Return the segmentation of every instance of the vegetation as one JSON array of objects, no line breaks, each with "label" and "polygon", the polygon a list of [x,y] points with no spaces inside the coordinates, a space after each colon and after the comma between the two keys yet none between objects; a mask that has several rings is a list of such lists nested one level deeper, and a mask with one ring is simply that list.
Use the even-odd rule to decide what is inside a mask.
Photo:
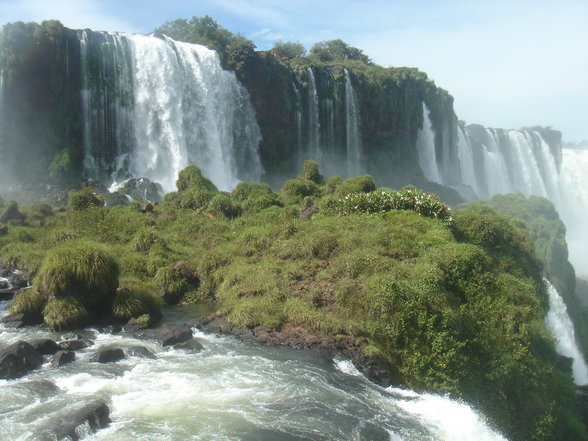
[{"label": "vegetation", "polygon": [[[116,318],[149,324],[165,297],[171,301],[213,302],[217,311],[236,326],[281,329],[288,324],[358,342],[366,356],[383,361],[394,381],[415,389],[448,393],[469,400],[483,409],[512,440],[587,439],[570,374],[562,368],[543,321],[548,303],[542,279],[542,250],[536,246],[539,230],[549,237],[549,229],[529,230],[521,220],[503,216],[486,206],[475,206],[451,212],[437,197],[411,187],[400,190],[376,189],[371,176],[323,179],[315,162],[307,162],[298,178],[286,182],[278,194],[264,184],[240,183],[231,194],[221,193],[195,166],[184,169],[177,180],[178,190],[149,211],[138,211],[131,206],[106,207],[89,205],[79,210],[55,211],[42,224],[28,213],[23,225],[12,227],[0,240],[0,253],[8,262],[36,271],[34,283],[42,297],[31,294],[32,300],[18,297],[16,303],[39,305],[51,298],[43,310],[45,323],[58,330],[91,319],[98,297]],[[300,219],[300,213],[314,206],[313,215]],[[34,212],[23,206],[23,213]]]},{"label": "vegetation", "polygon": [[302,57],[306,55],[306,49],[302,43],[298,42],[280,41],[276,41],[272,47],[271,52],[276,56],[282,58],[290,59]]}]

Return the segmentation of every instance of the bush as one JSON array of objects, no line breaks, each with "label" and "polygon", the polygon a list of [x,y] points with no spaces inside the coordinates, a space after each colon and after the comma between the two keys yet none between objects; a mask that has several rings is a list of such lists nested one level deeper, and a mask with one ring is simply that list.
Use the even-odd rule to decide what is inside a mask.
[{"label": "bush", "polygon": [[86,186],[81,189],[77,191],[70,193],[68,199],[67,205],[67,209],[68,213],[83,211],[84,210],[91,207],[100,207],[104,206],[104,199],[100,196],[96,195],[91,187]]},{"label": "bush", "polygon": [[118,285],[119,268],[115,258],[102,246],[93,242],[73,240],[65,242],[52,249],[46,254],[35,280],[40,292],[50,298],[60,298],[71,297],[79,301],[89,310],[102,310],[108,305]]},{"label": "bush", "polygon": [[301,57],[305,56],[306,53],[306,49],[302,43],[298,42],[290,42],[276,41],[272,47],[271,52],[276,56],[280,58],[285,58],[289,59]]},{"label": "bush", "polygon": [[124,288],[117,290],[112,303],[112,313],[115,318],[126,321],[134,317],[138,317],[145,314],[156,315],[160,310],[163,304],[162,299],[155,294],[149,292],[133,290],[128,288]]},{"label": "bush", "polygon": [[199,279],[185,263],[180,261],[172,266],[160,268],[157,272],[155,278],[160,285],[163,298],[167,304],[174,304],[180,301],[184,294],[191,290],[197,289],[199,285]]},{"label": "bush", "polygon": [[62,298],[56,298],[49,300],[43,312],[44,318],[44,323],[50,328],[57,331],[79,328],[85,326],[88,322],[89,315],[87,310],[78,300],[72,297],[64,297]]},{"label": "bush", "polygon": [[334,199],[328,200],[324,207],[328,211],[330,210],[342,215],[347,215],[359,213],[373,214],[386,212],[392,210],[409,210],[425,217],[436,218],[450,223],[452,219],[450,209],[443,203],[439,199],[437,195],[427,193],[410,186],[408,186],[398,191],[376,191],[369,193],[355,193],[349,194],[341,199]]},{"label": "bush", "polygon": [[42,323],[43,319],[43,309],[47,303],[47,299],[39,293],[37,289],[33,287],[19,293],[15,296],[9,308],[10,314],[23,314],[26,322],[37,323]]},{"label": "bush", "polygon": [[212,198],[208,203],[206,210],[213,215],[218,217],[222,217],[230,219],[238,216],[239,212],[238,208],[234,206],[230,198],[226,194],[219,193]]},{"label": "bush", "polygon": [[161,237],[153,231],[149,230],[140,230],[135,239],[134,247],[135,251],[142,253],[148,253],[152,246],[157,244],[165,247],[165,243]]},{"label": "bush", "polygon": [[303,180],[309,180],[319,185],[322,181],[322,176],[320,175],[318,162],[315,160],[305,160],[303,164],[303,172],[297,177]]},{"label": "bush", "polygon": [[201,189],[210,192],[216,193],[219,191],[214,184],[207,178],[203,176],[200,169],[196,165],[191,165],[181,170],[176,183],[179,193],[191,189]]},{"label": "bush", "polygon": [[307,196],[312,196],[316,195],[320,193],[320,188],[314,181],[301,179],[292,179],[284,182],[284,183],[280,191],[282,194],[293,198],[298,201]]},{"label": "bush", "polygon": [[343,197],[348,194],[353,193],[368,193],[376,190],[376,186],[374,181],[372,177],[368,175],[364,175],[362,176],[354,177],[345,179],[340,182],[332,192],[339,197]]}]

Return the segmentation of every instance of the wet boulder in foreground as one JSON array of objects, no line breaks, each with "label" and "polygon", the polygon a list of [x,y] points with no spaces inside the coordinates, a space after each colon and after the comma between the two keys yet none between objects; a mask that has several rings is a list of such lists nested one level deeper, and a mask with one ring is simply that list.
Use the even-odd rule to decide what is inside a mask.
[{"label": "wet boulder in foreground", "polygon": [[39,368],[43,362],[43,357],[28,342],[20,341],[9,346],[0,353],[0,378],[5,379],[13,379],[21,377],[25,375],[30,371]]},{"label": "wet boulder in foreground", "polygon": [[102,401],[97,401],[92,403],[85,405],[72,412],[68,412],[67,416],[62,418],[54,427],[43,434],[40,439],[43,441],[66,441],[78,441],[87,434],[88,430],[93,433],[107,426],[110,422],[109,414],[110,410],[106,403]]}]

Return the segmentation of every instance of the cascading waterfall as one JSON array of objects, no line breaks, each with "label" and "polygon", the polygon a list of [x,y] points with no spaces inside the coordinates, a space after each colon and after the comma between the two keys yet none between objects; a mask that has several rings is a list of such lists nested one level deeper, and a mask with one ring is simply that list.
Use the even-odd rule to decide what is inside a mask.
[{"label": "cascading waterfall", "polygon": [[[262,170],[258,152],[260,135],[248,94],[232,72],[224,71],[215,52],[202,46],[142,35],[100,33],[81,31],[80,38],[83,72],[83,106],[86,165],[92,178],[104,179],[104,175],[111,175],[114,181],[130,177],[145,177],[160,183],[165,191],[173,191],[178,172],[189,164],[196,164],[220,189],[229,190],[240,180],[259,180]],[[109,152],[104,146],[111,146],[110,156],[117,158],[108,168],[99,157]]]},{"label": "cascading waterfall", "polygon": [[346,116],[346,150],[347,156],[346,160],[348,176],[356,176],[360,175],[362,171],[361,158],[361,152],[362,146],[359,119],[358,103],[356,94],[352,84],[348,70],[344,68],[345,82],[345,94]]},{"label": "cascading waterfall", "polygon": [[512,187],[510,181],[506,161],[500,149],[499,144],[498,136],[495,130],[491,129],[486,129],[487,143],[482,145],[483,149],[484,177],[491,177],[491,179],[483,179],[487,186],[487,193],[482,195],[489,199],[493,194],[508,193]]},{"label": "cascading waterfall", "polygon": [[481,192],[474,170],[474,161],[472,149],[470,147],[467,140],[467,136],[464,131],[463,127],[458,127],[458,138],[457,142],[458,150],[458,158],[461,167],[463,184],[469,186],[478,196]]},{"label": "cascading waterfall", "polygon": [[419,155],[419,164],[426,178],[431,182],[442,183],[439,172],[435,148],[435,136],[429,114],[429,109],[423,101],[423,124],[418,133],[417,142],[417,147]]},{"label": "cascading waterfall", "polygon": [[319,103],[318,94],[316,86],[315,76],[311,67],[309,67],[308,70],[309,83],[308,112],[308,151],[312,159],[320,161],[321,157],[320,140]]},{"label": "cascading waterfall", "polygon": [[559,354],[573,359],[572,367],[574,380],[577,385],[583,385],[588,383],[588,367],[580,350],[576,341],[573,324],[567,312],[566,306],[562,298],[553,285],[545,278],[548,291],[549,303],[549,309],[545,320],[548,328],[551,332],[556,342],[556,349]]},{"label": "cascading waterfall", "polygon": [[4,136],[4,71],[0,69],[0,159],[2,156],[3,148],[2,143]]}]

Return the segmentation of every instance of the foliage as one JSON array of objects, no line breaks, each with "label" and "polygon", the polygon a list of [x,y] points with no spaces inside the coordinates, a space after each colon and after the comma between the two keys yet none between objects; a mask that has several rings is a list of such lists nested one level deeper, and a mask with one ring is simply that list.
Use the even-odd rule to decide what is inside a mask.
[{"label": "foliage", "polygon": [[318,162],[315,160],[306,160],[303,164],[303,169],[302,173],[298,177],[299,179],[311,181],[319,185],[322,181],[322,176],[320,175]]},{"label": "foliage", "polygon": [[45,324],[52,329],[58,331],[73,329],[86,325],[89,317],[88,312],[78,300],[72,297],[65,297],[61,298],[54,298],[49,301],[45,307],[43,312]]},{"label": "foliage", "polygon": [[133,317],[137,318],[145,314],[155,314],[159,312],[163,304],[161,297],[148,291],[136,290],[128,288],[120,288],[116,293],[113,299],[111,309],[114,317],[121,320],[126,321]]},{"label": "foliage", "polygon": [[192,189],[200,189],[209,192],[215,193],[219,191],[214,184],[207,178],[203,176],[201,171],[196,165],[191,165],[180,171],[176,184],[179,192],[183,192]]},{"label": "foliage", "polygon": [[67,148],[59,152],[55,155],[53,160],[49,166],[49,176],[54,179],[59,181],[70,172],[72,166],[71,151]]},{"label": "foliage", "polygon": [[325,208],[342,215],[348,215],[356,213],[364,213],[368,214],[381,213],[393,210],[410,210],[422,216],[434,218],[449,222],[452,220],[450,209],[443,203],[439,199],[436,195],[424,192],[411,186],[408,186],[398,191],[373,191],[369,193],[353,193],[348,195],[341,199],[334,199],[328,200]]},{"label": "foliage", "polygon": [[42,318],[43,309],[47,303],[47,299],[42,295],[38,291],[36,288],[30,288],[17,294],[14,298],[10,305],[9,310],[11,314],[23,314],[31,319],[35,322],[41,323],[43,319]]},{"label": "foliage", "polygon": [[70,297],[80,301],[83,306],[91,311],[100,311],[109,303],[118,285],[119,268],[115,259],[105,247],[95,243],[79,240],[74,240],[62,243],[48,251],[35,278],[34,283],[42,293],[50,298],[61,298]]},{"label": "foliage", "polygon": [[88,186],[83,186],[80,190],[76,191],[70,193],[68,197],[67,208],[68,213],[80,212],[89,208],[94,207],[100,207],[104,206],[104,199],[100,196],[95,194],[92,188]]},{"label": "foliage", "polygon": [[332,40],[320,42],[313,45],[310,51],[310,56],[314,57],[323,62],[330,62],[344,60],[356,60],[368,64],[372,63],[368,56],[364,54],[362,50],[351,46],[339,39],[335,40]]},{"label": "foliage", "polygon": [[290,59],[295,58],[302,57],[306,55],[306,49],[303,44],[299,42],[283,41],[276,41],[272,47],[271,52],[280,58],[285,58]]},{"label": "foliage", "polygon": [[254,57],[256,46],[251,41],[244,38],[237,38],[226,47],[226,61],[227,65],[237,72],[243,71]]}]

